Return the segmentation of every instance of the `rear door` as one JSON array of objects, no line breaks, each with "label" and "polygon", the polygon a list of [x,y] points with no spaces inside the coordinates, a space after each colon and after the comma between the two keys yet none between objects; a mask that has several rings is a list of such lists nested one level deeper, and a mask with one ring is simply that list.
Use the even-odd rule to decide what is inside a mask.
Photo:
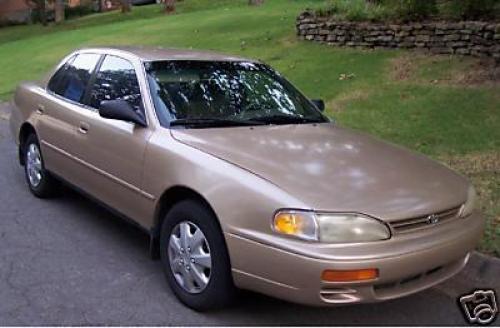
[{"label": "rear door", "polygon": [[100,60],[101,55],[90,53],[76,54],[60,67],[50,80],[47,86],[46,95],[40,98],[36,111],[38,117],[36,129],[39,136],[46,168],[74,184],[79,185],[78,169],[81,165],[77,157],[79,145],[77,141],[77,137],[82,111],[88,111],[87,106],[83,104],[92,75]]},{"label": "rear door", "polygon": [[87,168],[82,174],[84,186],[92,195],[131,218],[136,219],[140,224],[143,219],[139,216],[143,212],[142,208],[152,201],[153,197],[142,190],[143,159],[147,143],[151,133],[151,129],[138,126],[128,122],[102,118],[98,113],[98,109],[102,101],[120,99],[125,100],[141,115],[145,116],[142,96],[134,64],[129,60],[113,55],[106,55],[96,72],[95,77],[92,81],[86,103],[90,109],[80,120],[79,124],[83,128],[78,131],[77,141],[79,145],[78,150],[78,155],[86,164]]}]

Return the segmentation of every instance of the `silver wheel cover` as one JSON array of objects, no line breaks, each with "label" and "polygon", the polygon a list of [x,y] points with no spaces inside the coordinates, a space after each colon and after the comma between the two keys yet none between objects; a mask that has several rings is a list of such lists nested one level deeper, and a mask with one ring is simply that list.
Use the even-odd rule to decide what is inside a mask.
[{"label": "silver wheel cover", "polygon": [[42,164],[40,151],[37,145],[32,143],[28,147],[26,159],[26,168],[28,175],[28,179],[31,186],[36,187],[39,185],[42,179]]},{"label": "silver wheel cover", "polygon": [[183,289],[189,293],[194,294],[202,292],[206,287],[210,280],[212,263],[210,250],[207,239],[199,227],[191,221],[182,221],[174,227],[169,239],[168,252],[168,257],[171,269],[176,281]]}]

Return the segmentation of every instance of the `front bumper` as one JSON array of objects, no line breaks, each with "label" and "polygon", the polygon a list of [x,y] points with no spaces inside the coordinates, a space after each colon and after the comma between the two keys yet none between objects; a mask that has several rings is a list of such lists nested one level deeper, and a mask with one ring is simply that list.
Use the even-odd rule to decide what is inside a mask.
[{"label": "front bumper", "polygon": [[[231,233],[225,233],[233,269],[233,278],[236,285],[241,288],[252,290],[290,301],[311,305],[341,304],[375,302],[405,296],[430,287],[447,279],[460,271],[467,263],[470,251],[474,249],[483,231],[484,219],[475,213],[467,219],[467,224],[461,219],[438,228],[431,233],[423,234],[417,238],[413,235],[393,238],[376,247],[383,247],[382,255],[374,254],[373,247],[368,244],[364,247],[366,254],[361,254],[363,248],[356,244],[356,253],[352,250],[355,246],[349,245],[333,250],[331,256],[325,256],[325,245],[307,243],[307,254],[285,250],[282,245],[278,246]],[[380,277],[369,281],[344,283],[320,281],[322,272],[327,269],[346,270],[365,269],[366,268],[378,268]]]}]

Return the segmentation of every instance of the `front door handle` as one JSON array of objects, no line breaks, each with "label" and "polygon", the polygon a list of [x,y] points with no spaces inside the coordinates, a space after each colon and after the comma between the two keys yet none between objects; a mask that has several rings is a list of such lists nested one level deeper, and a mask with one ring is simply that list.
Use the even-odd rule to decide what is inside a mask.
[{"label": "front door handle", "polygon": [[45,109],[44,105],[40,104],[37,107],[36,112],[37,114],[42,115],[44,114],[45,110]]},{"label": "front door handle", "polygon": [[78,131],[83,134],[87,134],[90,126],[89,125],[88,123],[84,122],[80,122]]}]

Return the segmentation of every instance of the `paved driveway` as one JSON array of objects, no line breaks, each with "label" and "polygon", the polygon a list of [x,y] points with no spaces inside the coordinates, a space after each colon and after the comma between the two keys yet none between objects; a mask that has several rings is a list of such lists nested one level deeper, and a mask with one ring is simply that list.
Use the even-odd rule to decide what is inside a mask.
[{"label": "paved driveway", "polygon": [[15,148],[11,140],[5,114],[0,105],[0,325],[169,325],[349,325],[387,324],[391,325],[442,324],[461,325],[465,323],[456,302],[457,296],[478,287],[491,287],[500,293],[500,281],[496,277],[500,272],[500,263],[475,254],[465,270],[453,279],[439,286],[412,296],[384,303],[332,308],[313,308],[296,305],[251,293],[243,293],[239,302],[231,308],[216,313],[197,313],[182,306],[167,287],[158,262],[151,261],[148,256],[148,236],[77,194],[68,190],[63,197],[52,200],[40,200],[31,196],[24,182],[22,169],[18,166]]}]

